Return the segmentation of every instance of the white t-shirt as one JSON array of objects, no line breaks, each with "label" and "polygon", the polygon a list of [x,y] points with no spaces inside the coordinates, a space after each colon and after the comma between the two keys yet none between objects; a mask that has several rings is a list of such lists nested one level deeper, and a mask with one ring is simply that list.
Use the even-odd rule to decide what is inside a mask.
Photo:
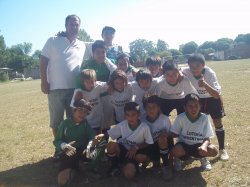
[{"label": "white t-shirt", "polygon": [[47,41],[42,50],[41,54],[49,59],[47,70],[47,79],[50,85],[50,90],[61,89],[66,89],[75,88],[75,84],[76,76],[79,74],[81,65],[85,51],[85,44],[81,41],[77,39],[70,43],[66,37],[50,37]]},{"label": "white t-shirt", "polygon": [[203,143],[204,139],[207,138],[212,138],[214,135],[212,127],[207,115],[203,113],[201,113],[198,119],[193,122],[189,119],[185,112],[183,113],[178,115],[173,124],[170,131],[178,135],[178,142],[183,142],[187,144],[191,145],[199,143]]},{"label": "white t-shirt", "polygon": [[160,87],[159,89],[157,80],[153,79],[153,80],[150,87],[147,91],[143,90],[136,81],[134,81],[131,83],[133,92],[133,97],[134,103],[135,101],[138,105],[139,103],[141,115],[142,118],[142,120],[145,115],[145,108],[144,110],[142,100],[144,96],[157,95],[159,96],[160,94]]},{"label": "white t-shirt", "polygon": [[133,94],[131,85],[129,83],[124,89],[124,91],[122,92],[114,91],[110,97],[111,98],[111,102],[113,106],[115,111],[116,119],[119,123],[120,122],[124,120],[125,120],[124,115],[124,108],[125,104],[131,101],[132,101]]},{"label": "white t-shirt", "polygon": [[[185,74],[189,79],[197,91],[199,95],[200,98],[207,98],[212,97],[207,91],[205,88],[206,87],[199,87],[198,83],[199,79],[195,78],[192,73],[190,69],[187,67],[182,69],[183,74]],[[215,72],[210,68],[206,66],[204,68],[204,72],[203,77],[204,75],[204,80],[213,88],[219,91],[220,94],[221,92],[221,87],[218,82]]]},{"label": "white t-shirt", "polygon": [[179,82],[175,85],[174,86],[169,84],[165,79],[163,79],[159,82],[159,86],[161,93],[160,92],[160,97],[164,99],[182,99],[188,94],[193,93],[198,94],[196,90],[191,83],[188,78],[184,76],[183,80]]},{"label": "white t-shirt", "polygon": [[151,135],[149,127],[143,122],[141,122],[139,126],[134,130],[133,130],[129,127],[128,122],[129,121],[125,120],[115,126],[109,130],[108,131],[109,136],[113,139],[115,139],[119,138],[118,141],[119,144],[121,144],[128,149],[137,144],[147,143],[148,144],[153,144],[153,140]]},{"label": "white t-shirt", "polygon": [[101,94],[102,94],[107,91],[107,84],[104,82],[96,81],[95,87],[90,91],[83,90],[81,89],[75,89],[74,94],[71,101],[71,107],[74,107],[75,96],[77,92],[83,93],[82,94],[83,98],[91,103],[93,107],[90,113],[87,117],[87,120],[91,127],[94,128],[98,128],[102,127],[103,123],[103,109],[101,99]]},{"label": "white t-shirt", "polygon": [[143,121],[149,126],[154,142],[157,141],[158,137],[161,133],[166,132],[168,133],[169,132],[171,127],[171,123],[168,117],[169,116],[163,115],[165,114],[160,114],[158,118],[155,121],[151,122],[149,121],[145,118]]}]

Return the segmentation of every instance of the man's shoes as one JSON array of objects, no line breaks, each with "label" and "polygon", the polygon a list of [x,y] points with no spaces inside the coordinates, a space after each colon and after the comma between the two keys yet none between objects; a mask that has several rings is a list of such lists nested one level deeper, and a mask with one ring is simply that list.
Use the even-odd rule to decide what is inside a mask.
[{"label": "man's shoes", "polygon": [[204,157],[200,159],[201,164],[201,168],[206,171],[208,171],[212,169],[211,163],[209,161],[206,157]]},{"label": "man's shoes", "polygon": [[221,149],[220,151],[219,149],[219,156],[221,160],[226,161],[229,159],[229,156],[226,150],[225,149]]}]

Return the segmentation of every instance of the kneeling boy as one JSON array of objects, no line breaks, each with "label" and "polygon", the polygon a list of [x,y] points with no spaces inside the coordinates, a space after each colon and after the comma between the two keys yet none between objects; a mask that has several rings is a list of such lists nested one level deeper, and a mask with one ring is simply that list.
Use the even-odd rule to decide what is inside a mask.
[{"label": "kneeling boy", "polygon": [[[123,164],[124,166],[122,170],[125,177],[129,179],[133,179],[136,173],[136,170],[138,163],[148,162],[149,158],[146,154],[146,148],[149,144],[153,144],[153,140],[150,131],[149,127],[144,123],[139,120],[140,114],[140,110],[138,104],[134,102],[130,102],[125,104],[124,110],[125,116],[125,120],[115,126],[108,131],[109,136],[112,140],[107,144],[107,154],[111,162],[112,166],[111,175],[113,175],[113,171],[119,167],[119,164]],[[112,141],[117,140],[117,142]]]},{"label": "kneeling boy", "polygon": [[211,170],[212,168],[210,162],[205,157],[214,157],[219,153],[215,146],[210,143],[210,138],[214,136],[213,130],[210,122],[207,115],[200,112],[200,100],[198,94],[188,94],[185,98],[185,112],[177,116],[176,120],[171,128],[171,132],[173,133],[175,137],[178,137],[178,142],[171,151],[171,153],[175,158],[175,170],[181,170],[182,168],[181,164],[181,160],[187,160],[190,156],[200,159],[202,169],[207,170]]}]

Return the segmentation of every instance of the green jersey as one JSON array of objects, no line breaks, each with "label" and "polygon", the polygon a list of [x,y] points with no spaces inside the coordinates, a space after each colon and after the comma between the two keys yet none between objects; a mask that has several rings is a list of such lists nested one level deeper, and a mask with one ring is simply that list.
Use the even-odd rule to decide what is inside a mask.
[{"label": "green jersey", "polygon": [[61,151],[61,143],[66,142],[64,143],[68,143],[72,141],[74,141],[76,142],[72,145],[77,148],[81,146],[87,146],[88,142],[93,139],[94,139],[94,132],[90,126],[89,125],[87,121],[83,121],[78,124],[76,124],[71,118],[65,119],[67,120],[62,121],[58,128],[58,130],[54,141],[53,142],[56,148],[56,150]]}]

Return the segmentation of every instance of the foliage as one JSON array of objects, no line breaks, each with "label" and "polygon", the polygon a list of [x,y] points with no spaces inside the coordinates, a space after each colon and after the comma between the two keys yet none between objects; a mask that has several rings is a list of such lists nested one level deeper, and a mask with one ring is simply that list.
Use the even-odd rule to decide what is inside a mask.
[{"label": "foliage", "polygon": [[165,41],[158,39],[156,46],[156,51],[159,52],[167,51],[168,47],[168,45]]},{"label": "foliage", "polygon": [[185,55],[191,54],[195,52],[196,52],[196,51],[198,47],[198,45],[193,41],[191,41],[187,43],[182,46],[181,47],[180,51]]},{"label": "foliage", "polygon": [[10,80],[9,79],[9,77],[7,73],[3,71],[0,70],[0,81],[2,82]]},{"label": "foliage", "polygon": [[175,59],[179,58],[178,57],[183,55],[182,52],[176,49],[170,49],[169,52],[171,53],[173,58]]},{"label": "foliage", "polygon": [[78,39],[85,42],[92,42],[95,40],[91,39],[91,38],[88,34],[84,29],[80,29],[79,33],[78,34]]},{"label": "foliage", "polygon": [[215,47],[217,51],[222,51],[232,48],[233,44],[233,40],[229,38],[222,38],[218,39],[215,43],[216,43],[216,47]]},{"label": "foliage", "polygon": [[236,44],[243,43],[250,44],[250,33],[246,34],[240,34],[236,37],[234,41]]}]

